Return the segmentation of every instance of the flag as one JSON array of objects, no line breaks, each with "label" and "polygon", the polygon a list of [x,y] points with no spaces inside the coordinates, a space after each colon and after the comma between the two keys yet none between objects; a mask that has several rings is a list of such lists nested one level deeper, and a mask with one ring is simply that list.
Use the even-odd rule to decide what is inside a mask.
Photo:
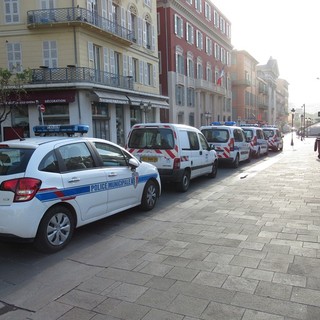
[{"label": "flag", "polygon": [[224,65],[217,80],[217,85],[221,86],[222,84],[222,79],[224,75]]}]

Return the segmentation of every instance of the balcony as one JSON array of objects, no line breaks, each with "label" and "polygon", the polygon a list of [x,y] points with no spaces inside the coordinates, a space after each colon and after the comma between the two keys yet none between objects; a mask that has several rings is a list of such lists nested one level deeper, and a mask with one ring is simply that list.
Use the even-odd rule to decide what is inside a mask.
[{"label": "balcony", "polygon": [[38,28],[80,26],[89,29],[97,29],[95,31],[104,31],[106,36],[110,38],[117,38],[117,40],[125,44],[129,45],[133,43],[133,33],[128,29],[91,11],[83,8],[73,7],[69,8],[52,9],[36,10],[31,10],[27,12],[27,24],[29,29]]},{"label": "balcony", "polygon": [[213,82],[201,79],[195,79],[195,89],[196,89],[209,92],[210,93],[215,93],[221,95],[226,95],[226,89],[213,83]]},{"label": "balcony", "polygon": [[247,79],[238,79],[236,80],[232,80],[232,85],[235,86],[243,86],[247,87],[251,86],[251,81]]},{"label": "balcony", "polygon": [[96,84],[100,84],[105,86],[114,87],[125,89],[133,90],[133,81],[132,77],[128,76],[123,76],[107,72],[99,71],[91,68],[81,67],[75,67],[71,67],[63,68],[47,68],[43,67],[39,69],[32,69],[32,74],[30,83],[33,84],[66,83],[84,83],[84,82]]}]

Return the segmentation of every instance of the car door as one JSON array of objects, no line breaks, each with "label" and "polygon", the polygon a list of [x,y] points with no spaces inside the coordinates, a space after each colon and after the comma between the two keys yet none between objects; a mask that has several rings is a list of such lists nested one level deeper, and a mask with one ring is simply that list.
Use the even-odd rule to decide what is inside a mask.
[{"label": "car door", "polygon": [[202,174],[206,174],[211,172],[212,170],[212,165],[214,161],[213,156],[213,151],[211,151],[208,143],[205,138],[202,134],[198,133],[200,144],[202,151],[202,156],[201,160],[202,166],[202,171],[201,169]]},{"label": "car door", "polygon": [[102,161],[102,165],[107,181],[108,196],[107,203],[107,210],[109,214],[119,211],[138,203],[139,205],[143,189],[143,185],[138,183],[139,176],[138,169],[132,171],[128,164],[129,156],[120,148],[112,144],[100,142],[94,142],[95,147]]},{"label": "car door", "polygon": [[261,153],[262,154],[267,153],[268,149],[268,143],[266,139],[265,138],[263,131],[259,129],[259,131],[258,129],[256,133],[257,135],[257,141],[260,147]]},{"label": "car door", "polygon": [[250,148],[249,143],[246,142],[246,140],[244,132],[242,129],[235,129],[234,132],[235,145],[239,148],[240,157],[240,161],[243,161],[249,158]]},{"label": "car door", "polygon": [[84,142],[78,142],[60,146],[57,150],[62,159],[62,164],[64,168],[62,173],[62,177],[64,188],[63,192],[66,198],[64,199],[73,200],[77,203],[78,209],[81,214],[81,219],[84,221],[95,219],[106,214],[107,210],[107,180],[104,170],[95,166],[93,157],[86,143]]}]

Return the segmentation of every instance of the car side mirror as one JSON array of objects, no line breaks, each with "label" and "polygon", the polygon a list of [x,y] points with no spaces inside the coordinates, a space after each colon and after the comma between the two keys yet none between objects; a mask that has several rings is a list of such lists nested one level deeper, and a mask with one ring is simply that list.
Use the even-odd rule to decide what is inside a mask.
[{"label": "car side mirror", "polygon": [[131,168],[132,169],[137,169],[135,168],[139,167],[140,163],[134,158],[130,158],[129,161],[129,165]]}]

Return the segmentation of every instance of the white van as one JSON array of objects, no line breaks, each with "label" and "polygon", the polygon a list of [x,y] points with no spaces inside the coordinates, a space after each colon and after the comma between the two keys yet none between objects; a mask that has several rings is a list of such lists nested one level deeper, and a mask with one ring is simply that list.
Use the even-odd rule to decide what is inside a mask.
[{"label": "white van", "polygon": [[211,149],[203,134],[197,129],[188,125],[165,123],[148,123],[144,124],[138,124],[134,125],[129,133],[125,148],[142,161],[151,163],[158,168],[162,182],[173,182],[177,183],[178,190],[184,192],[188,190],[190,184],[190,180],[201,175],[207,175],[213,179],[217,173],[217,155],[215,151]]},{"label": "white van", "polygon": [[278,128],[274,127],[263,127],[263,130],[265,134],[268,139],[268,143],[269,149],[276,152],[280,150],[281,152],[283,149],[283,136]]},{"label": "white van", "polygon": [[251,140],[250,143],[251,155],[254,157],[258,158],[262,155],[267,155],[269,147],[268,146],[268,139],[265,135],[264,132],[261,127],[251,126],[247,125],[249,126],[242,126],[240,127],[244,130],[247,139]]},{"label": "white van", "polygon": [[247,140],[244,132],[242,128],[233,125],[232,121],[230,125],[222,125],[219,123],[214,123],[211,125],[206,126],[202,126],[200,129],[209,143],[211,148],[214,148],[217,152],[219,162],[226,162],[231,164],[235,168],[239,167],[239,162],[245,161],[250,162],[250,146]]}]

